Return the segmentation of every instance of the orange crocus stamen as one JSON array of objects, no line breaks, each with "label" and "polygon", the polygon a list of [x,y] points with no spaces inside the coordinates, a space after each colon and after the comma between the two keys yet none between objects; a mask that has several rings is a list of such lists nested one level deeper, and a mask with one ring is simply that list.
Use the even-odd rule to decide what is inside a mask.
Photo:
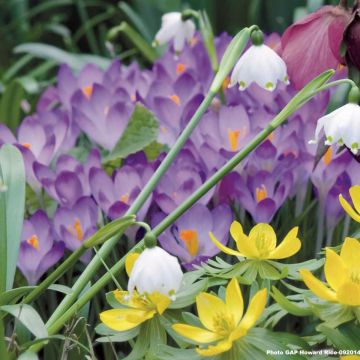
[{"label": "orange crocus stamen", "polygon": [[238,143],[239,137],[241,133],[241,131],[240,130],[236,130],[228,129],[228,137],[230,145],[231,152],[232,151],[236,151],[238,147]]},{"label": "orange crocus stamen", "polygon": [[126,204],[128,203],[129,199],[129,194],[127,193],[120,196],[120,201],[125,203]]},{"label": "orange crocus stamen", "polygon": [[84,86],[82,89],[83,94],[89,99],[90,99],[93,91],[93,85],[88,85],[90,86]]},{"label": "orange crocus stamen", "polygon": [[268,135],[267,139],[271,142],[273,142],[274,136],[274,134],[272,133]]},{"label": "orange crocus stamen", "polygon": [[78,241],[82,241],[84,238],[84,234],[81,225],[80,220],[77,218],[76,217],[73,225],[68,227],[68,231],[74,236],[75,236]]},{"label": "orange crocus stamen", "polygon": [[183,63],[178,63],[176,67],[176,74],[179,75],[183,73],[185,71],[186,67]]},{"label": "orange crocus stamen", "polygon": [[258,203],[267,198],[267,190],[264,184],[262,184],[261,187],[257,187],[255,196],[256,198],[256,202]]},{"label": "orange crocus stamen", "polygon": [[28,239],[25,241],[30,245],[35,249],[38,250],[39,246],[39,243],[37,235],[33,234],[35,235],[33,235]]},{"label": "orange crocus stamen", "polygon": [[222,84],[222,90],[225,91],[227,89],[230,82],[230,77],[227,76],[224,80]]},{"label": "orange crocus stamen", "polygon": [[323,157],[323,161],[326,166],[330,164],[332,160],[333,150],[331,146],[330,146],[325,153]]},{"label": "orange crocus stamen", "polygon": [[22,146],[28,149],[31,149],[31,144],[29,143],[23,143]]},{"label": "orange crocus stamen", "polygon": [[180,98],[178,97],[180,96],[175,95],[171,95],[170,98],[177,106],[180,106],[181,102]]},{"label": "orange crocus stamen", "polygon": [[189,229],[185,229],[180,231],[180,238],[185,244],[186,248],[188,252],[191,256],[195,256],[198,252],[199,248],[199,243],[198,234],[196,230]]}]

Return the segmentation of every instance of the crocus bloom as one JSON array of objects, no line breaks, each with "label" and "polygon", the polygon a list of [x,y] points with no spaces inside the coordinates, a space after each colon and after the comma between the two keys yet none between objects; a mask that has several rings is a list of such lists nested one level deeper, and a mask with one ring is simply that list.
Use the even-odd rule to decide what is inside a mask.
[{"label": "crocus bloom", "polygon": [[19,257],[17,263],[18,266],[30,285],[35,285],[42,275],[51,267],[58,262],[63,255],[64,251],[64,244],[61,242],[56,242],[51,223],[50,222],[45,212],[39,209],[37,212],[24,222],[21,238]]},{"label": "crocus bloom", "polygon": [[350,306],[360,306],[360,270],[359,266],[360,248],[359,240],[347,237],[344,242],[339,256],[333,249],[326,248],[326,257],[324,269],[326,280],[330,287],[325,284],[312,275],[312,273],[306,269],[299,270],[302,278],[306,285],[315,295],[324,300]]},{"label": "crocus bloom", "polygon": [[205,206],[201,204],[195,204],[173,224],[170,228],[166,229],[164,233],[159,236],[159,241],[161,245],[165,250],[181,259],[182,265],[189,269],[193,268],[193,265],[199,265],[215,255],[221,251],[208,239],[208,232],[213,231],[222,244],[226,244],[228,240],[228,230],[232,220],[232,214],[229,206],[225,204],[219,205],[211,211]]},{"label": "crocus bloom", "polygon": [[239,84],[239,90],[245,90],[253,81],[266,90],[273,91],[276,86],[278,81],[281,81],[287,84],[289,83],[287,73],[285,62],[281,58],[276,52],[266,45],[263,44],[259,45],[252,45],[240,58],[235,66],[231,76],[229,87]]},{"label": "crocus bloom", "polygon": [[209,234],[212,241],[224,252],[231,255],[253,259],[266,260],[287,258],[297,253],[301,247],[301,242],[297,237],[298,231],[298,227],[294,227],[286,236],[280,245],[276,246],[277,242],[277,237],[272,227],[267,224],[258,224],[253,227],[248,236],[243,231],[241,224],[235,220],[230,227],[231,235],[235,241],[238,251],[229,248],[220,243],[211,232]]},{"label": "crocus bloom", "polygon": [[359,1],[357,7],[353,12],[351,19],[346,28],[344,32],[344,42],[346,45],[346,61],[352,63],[360,71],[360,53],[358,44],[360,39],[360,14]]},{"label": "crocus bloom", "polygon": [[185,44],[185,41],[190,41],[193,37],[195,33],[195,25],[192,20],[189,19],[184,21],[180,12],[171,12],[162,16],[162,22],[160,30],[157,33],[155,37],[155,43],[162,45],[169,42],[172,39],[174,39],[174,50],[177,52],[181,52]]},{"label": "crocus bloom", "polygon": [[322,72],[331,68],[336,69],[340,63],[344,63],[340,55],[340,45],[342,40],[345,27],[350,15],[345,9],[339,6],[323,6],[318,10],[301,19],[286,29],[282,37],[281,43],[283,51],[282,56],[287,66],[290,78],[297,89],[301,88],[307,83]]},{"label": "crocus bloom", "polygon": [[349,190],[350,196],[353,203],[353,208],[347,201],[341,193],[339,196],[339,200],[341,205],[348,215],[355,220],[355,221],[360,222],[360,185],[355,185],[357,186],[352,186]]},{"label": "crocus bloom", "polygon": [[146,248],[141,254],[133,253],[127,256],[126,261],[126,270],[129,276],[128,291],[114,291],[114,297],[126,308],[108,310],[101,313],[100,318],[103,323],[114,330],[121,331],[125,331],[135,327],[158,314],[162,314],[170,304],[181,284],[183,276],[180,266],[177,259],[158,247]]},{"label": "crocus bloom", "polygon": [[331,145],[337,143],[343,143],[350,149],[353,154],[357,154],[360,144],[360,106],[354,103],[349,103],[324,116],[319,119],[316,127],[314,140],[311,140],[311,143],[315,143],[318,141],[321,130],[323,129],[326,137],[325,145]]},{"label": "crocus bloom", "polygon": [[240,288],[237,280],[234,277],[229,283],[226,289],[225,302],[217,296],[203,292],[199,294],[196,298],[197,311],[201,322],[204,328],[194,326],[185,324],[174,324],[172,327],[177,333],[184,337],[205,345],[216,342],[216,345],[210,345],[206,348],[196,348],[196,351],[203,356],[213,356],[227,351],[231,349],[233,342],[246,335],[249,329],[253,327],[261,315],[266,305],[267,293],[267,289],[262,289],[255,294],[250,301],[247,311],[243,317],[244,306],[244,302]]}]

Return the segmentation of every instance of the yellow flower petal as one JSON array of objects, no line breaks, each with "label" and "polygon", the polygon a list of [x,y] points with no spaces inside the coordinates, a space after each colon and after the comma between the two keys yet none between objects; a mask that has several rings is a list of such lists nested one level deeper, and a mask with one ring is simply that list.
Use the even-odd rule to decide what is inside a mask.
[{"label": "yellow flower petal", "polygon": [[345,283],[338,289],[337,294],[337,296],[338,302],[345,305],[354,306],[360,306],[360,285],[356,283],[349,281]]},{"label": "yellow flower petal", "polygon": [[249,240],[248,236],[245,235],[243,231],[242,227],[240,223],[236,221],[235,221],[231,224],[230,231],[231,235],[235,241],[237,246],[237,248],[241,254],[246,257],[251,258],[258,258],[259,256],[256,246],[255,242]]},{"label": "yellow flower petal", "polygon": [[125,267],[127,275],[130,276],[131,272],[132,269],[136,261],[140,255],[139,253],[131,253],[127,255],[125,261]]},{"label": "yellow flower petal", "polygon": [[203,349],[197,348],[196,351],[201,355],[206,357],[209,356],[214,356],[227,351],[231,349],[232,345],[232,341],[228,340],[230,339],[226,339],[222,341],[221,341],[215,345],[212,345],[205,349]]},{"label": "yellow flower petal", "polygon": [[297,237],[298,231],[298,227],[294,227],[286,236],[279,246],[276,247],[270,254],[269,259],[282,259],[287,258],[295,254],[300,250],[301,246],[301,242]]},{"label": "yellow flower petal", "polygon": [[242,317],[243,313],[243,308],[244,306],[243,299],[239,284],[236,278],[232,278],[232,279],[229,283],[226,289],[226,306],[228,310],[231,314],[232,315],[236,325],[239,323]]},{"label": "yellow flower petal", "polygon": [[227,247],[218,241],[212,232],[209,232],[209,235],[212,242],[223,252],[230,255],[237,256],[244,256],[239,252],[234,250]]},{"label": "yellow flower petal", "polygon": [[325,276],[326,280],[330,287],[336,291],[345,281],[347,276],[347,270],[343,260],[340,256],[330,249],[326,249],[326,259],[324,268]]},{"label": "yellow flower petal", "polygon": [[301,276],[304,282],[309,289],[317,296],[322,299],[332,302],[336,302],[336,293],[327,287],[319,280],[308,270],[306,269],[301,269],[303,270],[299,270]]},{"label": "yellow flower petal", "polygon": [[112,329],[119,331],[125,331],[133,328],[137,326],[141,323],[147,320],[149,315],[148,312],[142,310],[136,309],[129,309],[113,309],[105,311],[100,314],[100,320],[107,326]]},{"label": "yellow flower petal", "polygon": [[354,185],[356,186],[352,186],[349,190],[350,196],[353,203],[354,207],[358,214],[359,212],[360,214],[360,186],[358,185]]},{"label": "yellow flower petal", "polygon": [[265,258],[275,249],[277,240],[276,235],[272,227],[268,224],[261,223],[254,226],[251,230],[249,234],[249,241],[254,243],[256,247],[261,258]]},{"label": "yellow flower petal", "polygon": [[357,239],[348,237],[345,240],[343,245],[341,249],[340,256],[348,268],[356,268],[360,267],[359,261],[360,257],[360,243]]},{"label": "yellow flower petal", "polygon": [[204,343],[204,344],[213,342],[218,340],[222,337],[217,334],[207,330],[197,327],[185,324],[175,324],[173,325],[172,326],[173,330],[175,331],[182,336],[197,342],[200,343]]},{"label": "yellow flower petal", "polygon": [[258,320],[265,308],[267,299],[267,291],[264,287],[264,289],[259,290],[253,297],[250,301],[248,308],[244,316],[239,325],[239,329],[240,328],[246,331],[248,330],[255,325],[256,321]]},{"label": "yellow flower petal", "polygon": [[357,213],[342,195],[341,193],[339,196],[339,200],[341,205],[347,214],[356,221],[359,222],[360,222],[360,214]]},{"label": "yellow flower petal", "polygon": [[167,309],[171,302],[171,299],[168,297],[158,292],[153,292],[153,293],[149,295],[149,298],[152,303],[156,305],[157,310],[160,315]]},{"label": "yellow flower petal", "polygon": [[196,296],[196,302],[198,314],[201,322],[206,328],[210,330],[215,331],[214,322],[214,318],[218,312],[226,313],[227,311],[225,304],[221,299],[211,294],[203,292]]}]

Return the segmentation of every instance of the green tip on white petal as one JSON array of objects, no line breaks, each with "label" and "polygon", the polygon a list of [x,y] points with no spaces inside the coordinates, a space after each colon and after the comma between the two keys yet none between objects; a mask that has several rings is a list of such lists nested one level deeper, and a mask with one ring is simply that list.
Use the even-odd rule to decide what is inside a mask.
[{"label": "green tip on white petal", "polygon": [[244,90],[246,87],[246,83],[243,81],[239,81],[239,90]]},{"label": "green tip on white petal", "polygon": [[358,150],[359,146],[358,143],[353,143],[351,146],[351,151],[355,156],[358,152]]},{"label": "green tip on white petal", "polygon": [[265,84],[265,88],[268,90],[273,90],[274,88],[274,84],[272,82],[268,82]]}]

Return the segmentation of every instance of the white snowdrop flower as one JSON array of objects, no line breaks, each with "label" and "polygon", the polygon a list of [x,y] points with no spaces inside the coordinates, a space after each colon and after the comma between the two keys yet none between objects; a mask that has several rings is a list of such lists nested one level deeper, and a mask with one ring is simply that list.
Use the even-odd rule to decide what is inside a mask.
[{"label": "white snowdrop flower", "polygon": [[162,45],[168,43],[172,39],[174,39],[174,49],[178,54],[183,48],[186,40],[189,41],[192,39],[195,33],[195,25],[193,21],[189,19],[185,20],[182,19],[182,14],[179,12],[171,12],[162,16],[162,22],[160,30],[157,33],[155,37],[155,44]]},{"label": "white snowdrop flower", "polygon": [[144,293],[152,294],[155,291],[169,297],[174,300],[174,296],[179,289],[181,285],[183,277],[183,273],[177,258],[169,254],[161,248],[157,246],[145,249],[136,260],[131,271],[128,284],[128,290],[130,295],[132,294],[135,288],[140,295]]},{"label": "white snowdrop flower", "polygon": [[252,45],[240,58],[235,66],[231,76],[229,87],[239,84],[239,90],[245,90],[253,81],[263,88],[270,91],[274,90],[278,81],[281,81],[287,84],[289,83],[286,66],[285,62],[283,60],[276,52],[266,45],[262,44],[258,45]]},{"label": "white snowdrop flower", "polygon": [[314,139],[308,142],[311,143],[317,143],[321,131],[323,128],[326,138],[325,145],[331,145],[335,143],[344,144],[350,149],[352,153],[357,154],[360,143],[360,106],[354,103],[349,103],[322,117],[318,120]]}]

